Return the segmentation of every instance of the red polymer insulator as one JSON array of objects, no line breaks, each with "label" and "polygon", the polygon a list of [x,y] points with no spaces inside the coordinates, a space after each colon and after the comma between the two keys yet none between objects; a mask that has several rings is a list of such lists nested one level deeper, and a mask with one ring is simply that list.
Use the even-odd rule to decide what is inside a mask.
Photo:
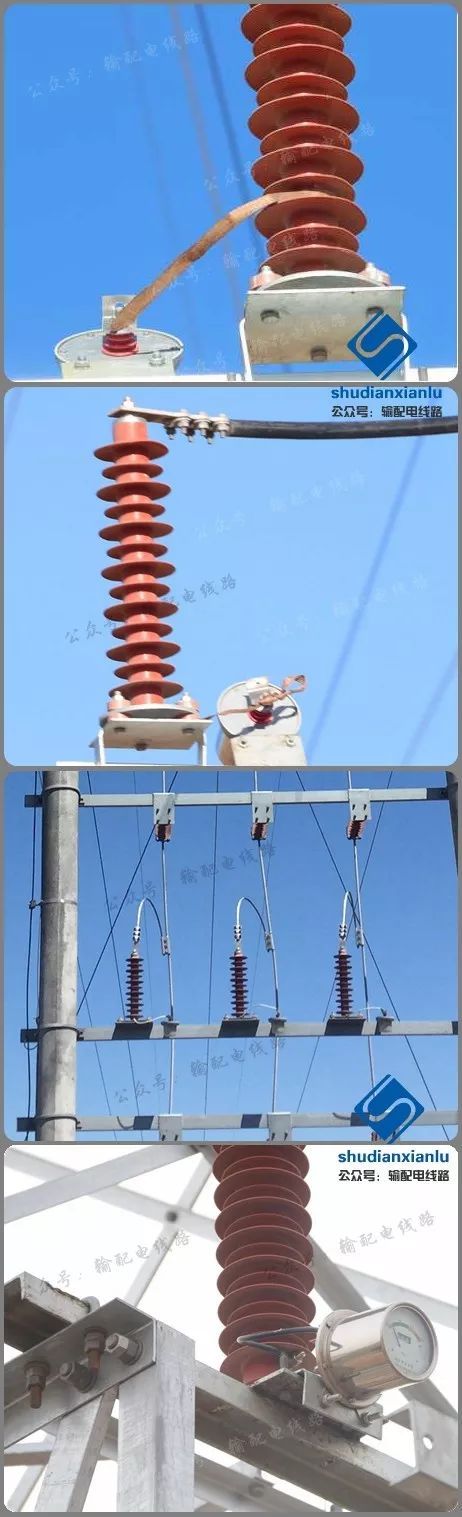
[{"label": "red polymer insulator", "polygon": [[273,705],[267,707],[249,708],[248,714],[250,719],[258,728],[265,727],[271,723],[274,716]]},{"label": "red polymer insulator", "polygon": [[353,185],[363,172],[363,162],[351,151],[350,134],[359,124],[359,116],[347,99],[347,88],[354,76],[354,67],[343,51],[343,37],[351,25],[349,17],[335,4],[294,4],[253,4],[241,24],[245,37],[253,43],[254,59],[246,71],[247,82],[256,90],[258,108],[250,118],[250,129],[260,140],[261,157],[252,168],[253,177],[265,192],[309,191],[310,201],[294,193],[293,199],[261,210],[255,223],[267,241],[269,267],[278,275],[329,269],[358,273],[365,268],[365,261],[358,253],[358,235],[366,225],[366,217],[355,203]]},{"label": "red polymer insulator", "polygon": [[338,1011],[345,1017],[351,1014],[353,1007],[353,995],[351,971],[351,957],[345,948],[341,946],[335,956],[335,981]]},{"label": "red polymer insulator", "polygon": [[[220,1213],[214,1225],[220,1240],[216,1258],[223,1270],[218,1279],[218,1289],[224,1299],[219,1309],[219,1320],[225,1325],[218,1341],[226,1356],[221,1369],[226,1374],[249,1385],[277,1368],[280,1352],[310,1351],[310,1335],[296,1330],[310,1325],[316,1312],[310,1294],[314,1286],[314,1277],[308,1266],[312,1258],[313,1249],[308,1237],[312,1222],[305,1208],[311,1194],[304,1180],[309,1168],[308,1161],[301,1148],[294,1144],[271,1146],[230,1144],[218,1150],[212,1171],[219,1182],[214,1198]],[[265,1343],[274,1344],[274,1357],[257,1346],[236,1344],[239,1336],[265,1332]],[[275,1330],[288,1328],[280,1340],[271,1337]]]},{"label": "red polymer insulator", "polygon": [[133,417],[126,417],[113,423],[113,443],[96,450],[95,456],[111,464],[102,473],[112,482],[97,492],[99,497],[110,504],[105,514],[111,523],[98,534],[109,543],[108,557],[117,562],[102,571],[104,578],[117,583],[109,594],[119,604],[105,612],[105,617],[115,624],[114,636],[123,646],[108,650],[110,660],[122,660],[115,673],[123,683],[117,687],[125,701],[135,707],[162,704],[168,697],[181,693],[182,685],[165,678],[175,671],[170,658],[179,652],[179,645],[167,639],[173,628],[164,618],[176,614],[177,606],[166,598],[170,591],[161,581],[174,572],[174,566],[163,559],[167,548],[159,541],[174,529],[163,519],[164,509],[160,502],[170,491],[167,485],[157,481],[162,468],[152,461],[166,455],[169,449],[163,444],[149,440],[146,422]]},{"label": "red polymer insulator", "polygon": [[143,992],[143,961],[136,949],[133,949],[127,961],[127,984],[126,1007],[126,1017],[133,1022],[141,1017]]},{"label": "red polymer insulator", "polygon": [[138,349],[137,337],[134,331],[109,332],[104,333],[102,344],[103,352],[112,356],[123,356],[136,353]]},{"label": "red polymer insulator", "polygon": [[230,959],[231,971],[232,1015],[243,1018],[247,1011],[248,1000],[247,977],[247,957],[238,947]]}]

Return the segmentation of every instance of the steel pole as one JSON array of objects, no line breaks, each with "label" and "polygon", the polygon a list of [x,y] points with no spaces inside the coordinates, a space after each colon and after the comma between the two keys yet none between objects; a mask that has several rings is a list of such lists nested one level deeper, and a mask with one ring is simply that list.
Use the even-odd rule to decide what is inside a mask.
[{"label": "steel pole", "polygon": [[45,771],[43,777],[41,909],[39,1010],[36,1099],[36,1140],[40,1142],[71,1141],[75,1138],[76,1076],[77,947],[77,922],[79,777],[77,771],[57,768]]},{"label": "steel pole", "polygon": [[456,866],[458,869],[458,782],[456,774],[453,771],[447,770],[446,774],[448,798],[456,862]]}]

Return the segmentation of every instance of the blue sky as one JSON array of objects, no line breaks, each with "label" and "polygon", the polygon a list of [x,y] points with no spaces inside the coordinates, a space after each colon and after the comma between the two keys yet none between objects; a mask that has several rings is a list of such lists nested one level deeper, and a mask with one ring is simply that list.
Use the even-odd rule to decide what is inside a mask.
[{"label": "blue sky", "polygon": [[[385,804],[362,891],[365,932],[387,987],[386,992],[369,955],[370,1003],[390,1009],[389,991],[400,1019],[444,1019],[456,1016],[456,875],[448,806],[443,802]],[[297,1020],[322,1020],[328,1003],[342,904],[342,888],[311,809],[277,807],[267,851],[269,893],[279,970],[282,1014]],[[178,808],[167,861],[176,1012],[182,1022],[208,1021],[215,808]],[[6,1133],[14,1139],[16,1115],[26,1113],[26,1052],[19,1042],[19,1030],[25,1023],[25,970],[31,881],[33,811],[24,808],[24,795],[34,791],[33,772],[9,774],[5,785],[5,947]],[[96,814],[112,918],[116,915],[151,828],[151,810],[111,809],[80,812],[79,951],[82,980],[87,984],[109,929],[94,823]],[[218,811],[210,1020],[216,1021],[229,1011],[229,956],[233,949],[234,911],[240,894],[250,895],[261,908],[261,886],[247,808],[223,807]],[[366,1043],[321,1040],[303,1098],[301,1093],[315,1045],[312,1039],[286,1043],[280,1054],[279,1108],[324,1112],[348,1110],[371,1088]],[[265,1110],[271,1102],[272,1054],[266,1041],[237,1061],[242,1044],[211,1045],[211,1055],[224,1061],[209,1068],[207,1111]],[[152,838],[131,893],[114,927],[114,942],[123,987],[138,898],[146,891],[161,906],[160,848]],[[437,1107],[454,1107],[456,1097],[455,1039],[423,1037],[412,1043]],[[80,1013],[82,1024],[106,1024],[122,1015],[113,950],[109,943]],[[204,1043],[178,1044],[174,1110],[201,1112],[205,1105]],[[164,1110],[167,1050],[155,1044],[140,1051],[132,1044],[134,1075],[141,1112]],[[136,1105],[126,1045],[99,1045],[110,1107],[121,1118]],[[258,937],[257,918],[243,909],[243,942],[249,961],[249,986],[252,1007],[273,1002],[270,962]],[[376,1079],[393,1072],[427,1108],[429,1099],[407,1044],[397,1037],[385,1045],[374,1039]],[[142,949],[145,956],[145,1012],[160,1016],[167,1011],[165,965],[159,954],[154,920],[147,910]],[[315,812],[345,884],[354,888],[352,847],[346,838],[347,807],[321,805]],[[79,1050],[78,1110],[82,1115],[108,1111],[94,1045],[84,1044]],[[239,790],[252,787],[252,776],[243,772],[201,774],[197,771],[180,774],[167,770],[166,783],[177,790]],[[148,792],[160,782],[153,774],[108,771],[92,775],[93,792]],[[393,787],[446,783],[442,772],[409,770],[391,775]],[[345,788],[346,774],[313,770],[303,775],[305,788]],[[34,914],[30,1004],[31,1025],[36,1017],[37,910]],[[273,790],[299,788],[294,772],[268,773],[264,780]],[[386,787],[391,771],[357,771],[353,783]],[[363,871],[380,808],[376,806],[358,850]],[[356,1007],[364,1006],[358,953],[351,946]],[[35,895],[39,895],[41,818],[37,822],[37,870]],[[81,771],[81,790],[88,791],[87,775]],[[315,1129],[306,1137],[328,1136]],[[434,1129],[425,1136],[443,1136]]]},{"label": "blue sky", "polygon": [[[101,294],[137,291],[222,213],[256,192],[248,168],[258,155],[258,143],[247,127],[255,96],[243,78],[252,50],[240,32],[242,5],[32,5],[11,5],[6,14],[6,369],[11,377],[59,376],[52,349],[66,335],[99,325]],[[360,245],[365,256],[407,287],[406,309],[419,365],[455,365],[455,111],[456,9],[447,5],[366,4],[349,7],[354,22],[345,46],[357,69],[349,94],[362,119],[353,144],[366,166],[356,195],[369,221]],[[206,256],[206,261],[158,300],[143,320],[179,336],[185,342],[185,372],[239,370],[238,322],[249,280],[263,257],[264,242],[249,222]],[[219,109],[197,10],[202,10],[223,77],[236,148],[237,168]],[[207,148],[202,156],[188,98],[191,89],[199,102]]]},{"label": "blue sky", "polygon": [[[456,437],[321,443],[243,440],[189,443],[177,435],[164,462],[164,478],[171,486],[167,517],[174,525],[172,586],[179,611],[175,619],[175,639],[181,646],[176,668],[183,687],[198,699],[203,714],[214,713],[218,694],[231,683],[260,674],[277,681],[296,670],[306,672],[310,684],[302,700],[304,744],[309,763],[452,763],[456,752]],[[20,765],[92,759],[91,747],[113,678],[113,669],[104,652],[112,643],[103,614],[109,600],[101,572],[106,560],[99,530],[105,523],[103,503],[96,499],[102,467],[92,452],[112,437],[107,412],[123,400],[123,390],[58,388],[12,391],[6,405],[6,505],[5,509],[6,603],[5,750],[9,763]],[[179,389],[174,392],[177,407],[244,417],[325,419],[333,413],[329,392],[300,388]],[[165,405],[165,390],[135,390],[134,400],[153,407]],[[209,731],[209,762],[215,762],[217,723]],[[444,395],[444,411],[453,413],[456,399],[449,389]],[[394,518],[382,552],[381,544],[392,514]]]}]

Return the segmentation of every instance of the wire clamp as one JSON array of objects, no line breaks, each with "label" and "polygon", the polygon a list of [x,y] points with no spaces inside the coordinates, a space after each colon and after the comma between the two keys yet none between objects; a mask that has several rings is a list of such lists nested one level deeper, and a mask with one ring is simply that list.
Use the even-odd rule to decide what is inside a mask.
[{"label": "wire clamp", "polygon": [[287,1019],[278,1013],[270,1016],[269,1018],[270,1032],[270,1037],[275,1037],[282,1036],[285,1028]]},{"label": "wire clamp", "polygon": [[370,790],[366,789],[350,789],[349,788],[348,796],[350,820],[347,826],[347,837],[351,840],[355,841],[362,837],[366,822],[370,821],[372,816]]},{"label": "wire clamp", "polygon": [[170,1016],[161,1019],[161,1024],[163,1031],[164,1038],[170,1039],[174,1038],[178,1029],[179,1023],[175,1019]]},{"label": "wire clamp", "polygon": [[171,837],[175,816],[175,798],[170,794],[161,793],[153,795],[154,823],[154,831],[156,840],[162,842],[168,842]]},{"label": "wire clamp", "polygon": [[273,801],[272,792],[253,791],[251,795],[252,816],[251,833],[251,838],[258,841],[266,839],[268,827],[273,821]]}]

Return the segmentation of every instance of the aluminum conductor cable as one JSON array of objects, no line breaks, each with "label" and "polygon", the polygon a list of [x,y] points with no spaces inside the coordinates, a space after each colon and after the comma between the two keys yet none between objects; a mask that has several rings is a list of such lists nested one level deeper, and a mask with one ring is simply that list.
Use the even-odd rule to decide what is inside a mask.
[{"label": "aluminum conductor cable", "polygon": [[[258,851],[266,915],[267,929],[265,936],[266,945],[272,957],[275,1000],[275,1019],[279,1020],[280,1014],[278,968],[273,934],[267,880],[261,842],[258,838]],[[272,1110],[276,1111],[276,1103],[279,1062],[279,1038],[277,1033],[274,1038],[274,1056],[272,1102]]]},{"label": "aluminum conductor cable", "polygon": [[338,1012],[339,1016],[347,1017],[351,1015],[353,1007],[353,994],[351,970],[351,958],[345,946],[347,935],[346,915],[348,901],[351,905],[356,932],[357,947],[359,944],[359,940],[355,904],[351,892],[347,890],[344,896],[341,922],[339,929],[339,945],[335,957],[335,983],[337,995]]},{"label": "aluminum conductor cable", "polygon": [[[169,930],[167,884],[165,850],[165,842],[164,839],[161,843],[161,857],[164,923],[165,933],[165,951],[167,958],[169,993],[169,1012],[167,1020],[174,1023],[174,1015],[173,976]],[[170,1114],[173,1107],[174,1070],[175,1066],[175,1038],[170,1038],[169,1102],[168,1109]]]},{"label": "aluminum conductor cable", "polygon": [[[361,951],[361,955],[365,1002],[366,1021],[370,1021],[370,1008],[365,938],[363,925],[359,863],[356,838],[353,838],[353,846],[356,892],[357,927],[356,934],[356,942]],[[374,1062],[372,1048],[372,1037],[367,1037],[370,1070],[372,1085],[375,1084]],[[351,772],[348,770],[348,785],[351,790]],[[354,917],[356,917],[356,912],[353,906]]]}]

